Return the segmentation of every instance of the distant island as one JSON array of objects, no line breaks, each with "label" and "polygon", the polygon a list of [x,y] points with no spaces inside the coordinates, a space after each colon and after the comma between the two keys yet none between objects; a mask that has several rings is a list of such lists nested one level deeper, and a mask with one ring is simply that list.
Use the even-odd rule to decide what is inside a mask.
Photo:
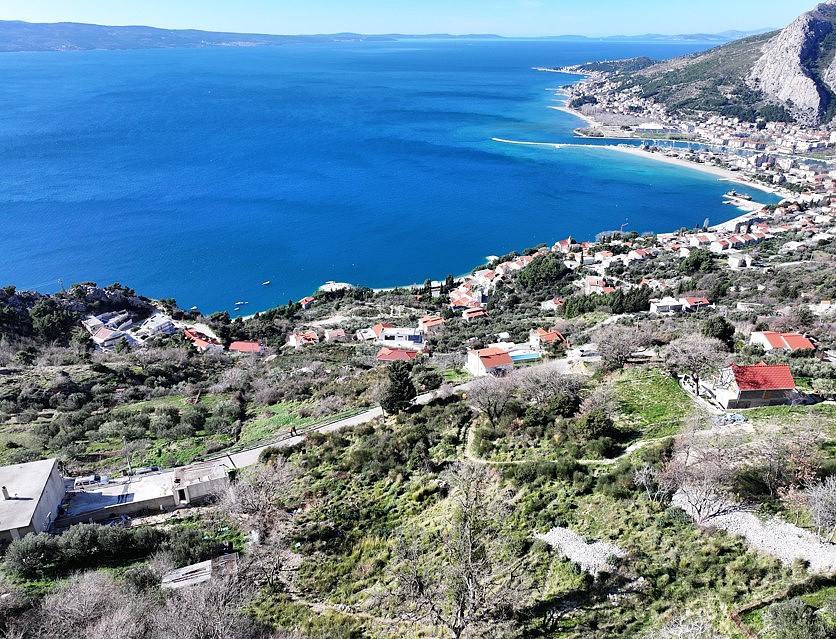
[{"label": "distant island", "polygon": [[[383,42],[410,39],[504,39],[496,34],[466,34],[462,35],[436,34],[413,35],[405,34],[383,34],[373,35],[350,33],[299,35],[281,35],[163,29],[145,26],[108,26],[67,22],[57,23],[31,23],[20,21],[0,21],[0,52],[110,50],[165,48],[239,47],[274,46],[297,43],[377,41]],[[611,41],[615,42],[682,41],[724,43],[765,31],[759,30],[754,32],[728,31],[718,34],[688,34],[672,35],[650,34],[593,38],[575,35],[554,36],[546,38],[561,41]]]}]

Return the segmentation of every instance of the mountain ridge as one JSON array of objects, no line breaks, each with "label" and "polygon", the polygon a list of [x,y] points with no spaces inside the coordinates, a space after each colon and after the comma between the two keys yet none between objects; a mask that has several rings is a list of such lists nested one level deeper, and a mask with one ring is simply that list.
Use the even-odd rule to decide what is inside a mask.
[{"label": "mountain ridge", "polygon": [[836,0],[828,0],[801,15],[783,29],[750,36],[701,52],[664,61],[622,74],[619,89],[628,90],[663,104],[673,113],[707,112],[749,120],[760,117],[767,120],[796,121],[806,125],[817,126],[830,122],[836,115]]},{"label": "mountain ridge", "polygon": [[[508,39],[496,34],[363,34],[347,32],[331,34],[271,34],[224,32],[189,29],[167,29],[138,25],[112,26],[70,22],[42,23],[0,20],[0,52],[46,51],[115,50],[157,48],[199,48],[221,46],[275,46],[285,44],[309,42],[360,41],[388,41],[429,38],[438,39]],[[750,32],[728,31],[720,34],[681,34],[677,35],[647,34],[631,36],[623,35],[596,37],[573,35],[547,36],[527,39],[545,40],[630,42],[661,41],[727,42]]]}]

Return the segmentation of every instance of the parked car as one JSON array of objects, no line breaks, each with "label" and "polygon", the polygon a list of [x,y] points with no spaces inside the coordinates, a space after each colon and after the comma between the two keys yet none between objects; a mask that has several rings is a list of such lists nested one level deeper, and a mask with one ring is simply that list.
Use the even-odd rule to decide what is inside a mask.
[{"label": "parked car", "polygon": [[89,486],[104,485],[109,484],[109,478],[110,477],[96,474],[74,478],[73,485],[76,490]]},{"label": "parked car", "polygon": [[134,469],[133,474],[134,476],[148,474],[161,471],[162,469],[157,466],[148,466],[146,467],[141,467]]}]

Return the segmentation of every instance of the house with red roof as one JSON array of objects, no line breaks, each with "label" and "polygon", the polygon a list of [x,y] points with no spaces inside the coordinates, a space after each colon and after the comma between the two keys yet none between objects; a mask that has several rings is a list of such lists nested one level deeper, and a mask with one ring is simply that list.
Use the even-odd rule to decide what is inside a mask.
[{"label": "house with red roof", "polygon": [[381,323],[369,328],[361,329],[356,332],[356,337],[358,341],[369,341],[367,342],[377,341],[384,329],[391,328],[395,328],[394,325],[386,323]]},{"label": "house with red roof", "polygon": [[794,379],[788,365],[769,365],[762,363],[752,366],[740,366],[733,364],[722,371],[714,383],[713,390],[717,400],[725,409],[742,409],[789,404],[796,387]]},{"label": "house with red roof", "polygon": [[543,328],[538,328],[530,332],[529,343],[532,349],[539,351],[546,347],[555,344],[568,343],[565,337],[561,332],[554,329],[547,330]]},{"label": "house with red roof", "polygon": [[296,348],[301,348],[319,343],[319,336],[315,331],[311,330],[302,331],[292,334],[288,339],[288,344]]},{"label": "house with red roof", "polygon": [[469,351],[465,368],[472,376],[479,377],[489,375],[502,376],[506,375],[513,370],[514,364],[508,351],[495,347],[485,349]]},{"label": "house with red roof", "polygon": [[470,321],[476,319],[488,317],[488,313],[480,307],[476,308],[471,308],[463,311],[462,316],[466,321]]},{"label": "house with red roof", "polygon": [[443,327],[445,321],[441,316],[434,315],[428,316],[419,319],[418,324],[419,328],[426,333],[434,333]]},{"label": "house with red roof", "polygon": [[223,350],[224,348],[221,342],[216,337],[210,336],[193,328],[184,330],[184,335],[187,339],[191,340],[197,349],[201,351],[214,350]]},{"label": "house with red roof", "polygon": [[303,309],[310,309],[316,299],[310,296],[307,296],[298,301],[300,305],[301,305]]},{"label": "house with red roof", "polygon": [[334,329],[326,329],[324,333],[324,342],[342,342],[346,340],[347,336],[345,330],[340,328]]},{"label": "house with red roof", "polygon": [[702,308],[710,306],[710,301],[704,297],[684,297],[679,299],[685,312],[694,312]]},{"label": "house with red roof", "polygon": [[249,354],[260,354],[263,352],[263,348],[259,342],[255,341],[234,341],[229,347],[229,351],[234,353]]},{"label": "house with red roof", "polygon": [[540,304],[542,310],[556,310],[561,307],[565,306],[565,300],[560,298],[555,298],[550,300],[545,301]]},{"label": "house with red roof", "polygon": [[575,241],[571,236],[564,240],[559,241],[553,246],[552,250],[555,252],[561,252],[567,254],[571,252],[573,247],[577,245]]},{"label": "house with red roof", "polygon": [[750,344],[761,346],[765,352],[777,350],[791,352],[808,350],[811,351],[815,350],[815,345],[806,337],[798,333],[782,333],[771,331],[757,331],[750,334]]},{"label": "house with red roof", "polygon": [[420,355],[420,351],[411,350],[396,348],[383,347],[376,356],[376,360],[380,362],[408,361],[412,360]]}]

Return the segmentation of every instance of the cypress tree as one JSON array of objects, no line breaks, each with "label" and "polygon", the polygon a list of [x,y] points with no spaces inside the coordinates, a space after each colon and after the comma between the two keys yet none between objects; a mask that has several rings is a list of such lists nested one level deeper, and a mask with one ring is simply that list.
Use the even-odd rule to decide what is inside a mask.
[{"label": "cypress tree", "polygon": [[410,369],[407,363],[402,361],[396,361],[389,366],[388,373],[388,384],[382,400],[381,405],[385,412],[392,414],[396,414],[408,408],[412,400],[418,395],[410,374]]}]

